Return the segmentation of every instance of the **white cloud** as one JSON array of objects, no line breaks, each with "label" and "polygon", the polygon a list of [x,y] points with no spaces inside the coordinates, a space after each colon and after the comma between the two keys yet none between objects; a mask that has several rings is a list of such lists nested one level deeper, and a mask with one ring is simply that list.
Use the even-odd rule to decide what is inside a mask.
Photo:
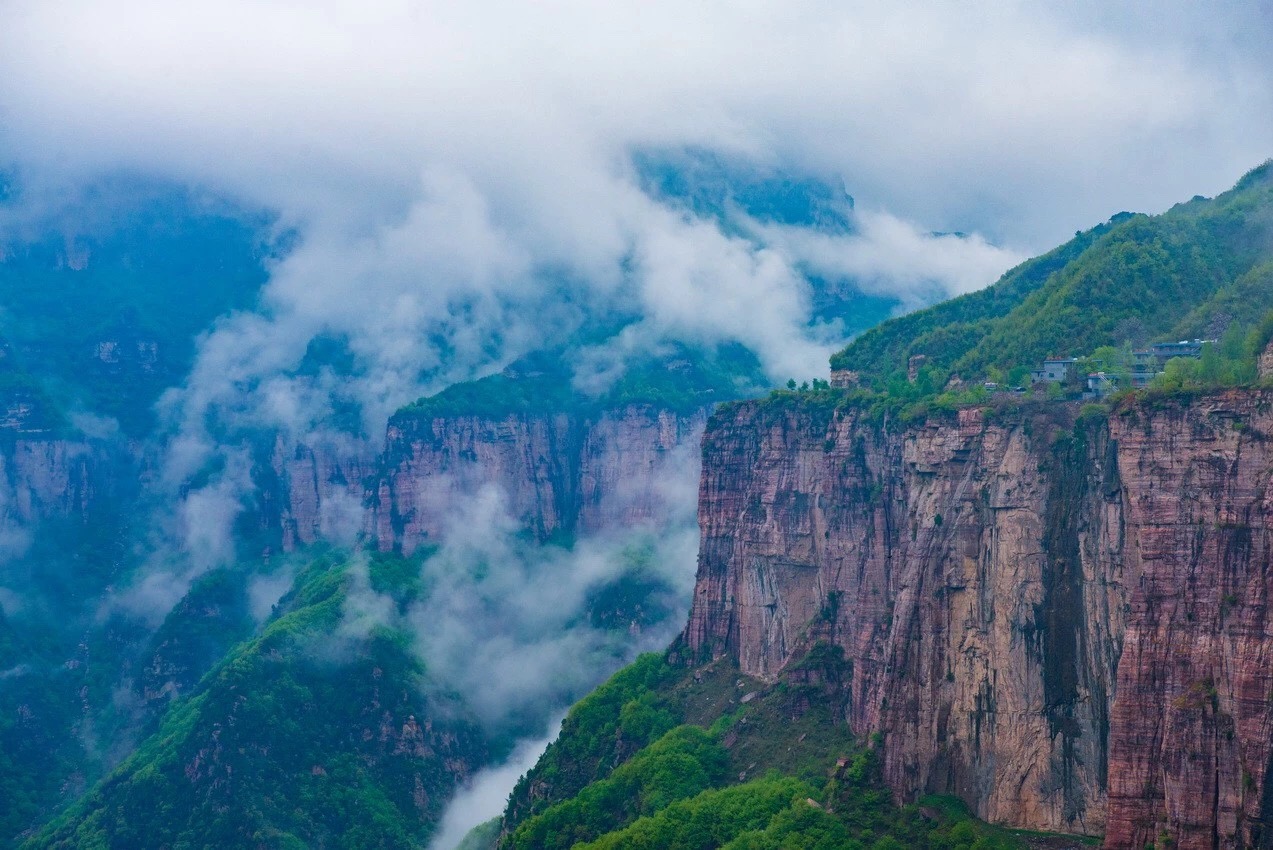
[{"label": "white cloud", "polygon": [[858,228],[856,233],[842,237],[790,226],[771,226],[760,228],[767,242],[784,252],[793,262],[829,278],[852,278],[866,292],[882,295],[899,295],[907,306],[914,308],[943,296],[960,295],[983,288],[1005,271],[1005,263],[1014,265],[1027,257],[992,245],[979,235],[938,234],[921,232],[913,224],[882,211],[859,211],[855,218]]},{"label": "white cloud", "polygon": [[[621,303],[641,309],[651,332],[739,338],[758,348],[773,376],[816,374],[839,339],[807,329],[809,295],[793,259],[862,275],[871,286],[912,303],[984,285],[1022,256],[1127,206],[1157,209],[1197,191],[1217,191],[1269,152],[1273,136],[1269,73],[1258,32],[1269,22],[1239,5],[1197,11],[1184,4],[1164,7],[1150,28],[1097,4],[1054,9],[1035,4],[748,3],[524,4],[494,1],[464,5],[393,0],[351,3],[20,0],[4,5],[0,37],[0,147],[36,181],[126,167],[207,183],[278,210],[305,235],[301,247],[274,271],[261,314],[232,317],[210,336],[174,415],[196,436],[208,413],[303,431],[329,412],[331,383],[282,379],[318,333],[345,334],[364,372],[355,390],[373,432],[390,410],[417,395],[506,360],[587,312]],[[853,240],[768,232],[778,244],[756,246],[674,212],[638,192],[628,157],[638,148],[698,145],[841,178],[870,212]],[[1012,248],[920,236],[927,229],[981,231]]]},{"label": "white cloud", "polygon": [[[442,163],[499,188],[505,215],[540,220],[543,239],[572,256],[587,251],[594,211],[611,203],[605,171],[630,144],[703,144],[792,159],[845,174],[856,194],[941,230],[992,220],[1009,241],[1039,247],[1122,206],[1157,207],[1195,191],[1218,190],[1269,152],[1267,17],[1250,4],[1170,5],[1110,12],[1105,4],[1013,4],[769,3],[518,3],[334,2],[103,2],[42,0],[5,4],[1,54],[8,146],[25,158],[88,166],[125,162],[229,184],[307,218],[355,220],[409,203],[422,165]],[[541,220],[546,198],[554,196],[556,215]],[[328,203],[334,196],[349,202],[337,214]]]},{"label": "white cloud", "polygon": [[295,570],[288,564],[270,573],[254,575],[248,581],[247,589],[249,608],[256,623],[263,624],[274,612],[274,608],[291,588],[295,577]]},{"label": "white cloud", "polygon": [[[171,3],[154,0],[11,0],[0,5],[0,161],[16,161],[33,197],[48,199],[93,173],[129,169],[204,184],[276,210],[303,235],[299,247],[273,270],[259,312],[227,316],[202,340],[195,370],[163,403],[174,429],[160,478],[176,507],[168,528],[189,550],[178,574],[188,576],[233,557],[231,529],[254,484],[225,436],[263,427],[321,438],[339,393],[360,401],[371,441],[391,409],[423,393],[489,368],[564,333],[589,314],[624,308],[642,319],[622,342],[650,346],[666,336],[739,339],[757,349],[775,379],[821,373],[838,335],[808,321],[812,301],[802,269],[851,273],[870,289],[912,303],[985,285],[1028,250],[1043,249],[1122,208],[1157,210],[1197,192],[1214,193],[1273,151],[1270,18],[1255,4],[1159,4],[1150,21],[1143,6],[858,2],[553,3],[239,0]],[[641,193],[630,158],[635,150],[695,146],[843,181],[860,203],[856,233],[834,237],[787,228],[756,227],[749,241]],[[347,338],[359,378],[291,375],[315,335]],[[334,534],[346,536],[358,525],[343,509],[322,518]],[[155,599],[179,590],[185,580],[155,580]],[[186,492],[191,476],[224,465],[203,487]],[[982,233],[966,240],[925,235],[930,230]]]},{"label": "white cloud", "polygon": [[[466,708],[493,729],[523,728],[537,723],[585,693],[601,677],[638,651],[663,648],[681,626],[690,595],[698,534],[692,511],[677,503],[671,520],[661,527],[620,529],[579,540],[571,549],[527,545],[500,489],[486,485],[470,497],[453,500],[442,547],[424,563],[422,577],[426,591],[405,618],[416,636],[416,647],[439,694],[461,694]],[[646,613],[661,612],[668,616],[639,635],[615,632],[589,621],[597,591],[637,568],[637,561],[644,563],[644,577],[664,587],[640,603]],[[377,604],[361,604],[345,622],[382,622],[365,612],[381,610]],[[668,472],[667,480],[694,475],[693,464],[676,473]]]},{"label": "white cloud", "polygon": [[548,724],[547,734],[539,738],[522,741],[502,763],[481,770],[464,785],[449,804],[429,846],[429,850],[455,850],[474,827],[501,815],[516,784],[535,764],[560,731],[562,717],[558,716]]}]

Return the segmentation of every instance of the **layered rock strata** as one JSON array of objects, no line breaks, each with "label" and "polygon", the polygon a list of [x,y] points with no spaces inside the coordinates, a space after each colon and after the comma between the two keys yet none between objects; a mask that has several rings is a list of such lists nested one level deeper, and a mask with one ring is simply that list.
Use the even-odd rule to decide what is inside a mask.
[{"label": "layered rock strata", "polygon": [[494,497],[511,525],[544,540],[636,527],[655,527],[693,517],[701,436],[708,415],[705,408],[685,414],[641,404],[588,413],[514,414],[502,417],[467,415],[425,418],[406,411],[391,418],[382,450],[365,440],[336,437],[297,443],[280,436],[254,448],[255,518],[264,549],[290,551],[322,540],[349,542],[359,537],[374,540],[381,549],[409,553],[469,521],[475,509],[474,498]]},{"label": "layered rock strata", "polygon": [[0,441],[0,511],[5,522],[29,526],[43,519],[59,516],[85,516],[101,483],[98,467],[102,465],[101,452],[86,442],[77,440],[11,438]]},{"label": "layered rock strata", "polygon": [[425,542],[440,539],[451,527],[466,522],[467,502],[484,491],[496,493],[509,520],[542,540],[664,522],[670,517],[693,512],[693,482],[697,479],[699,441],[706,419],[705,410],[684,415],[639,404],[593,414],[519,414],[496,419],[473,416],[425,418],[400,413],[389,424],[382,474],[372,500],[371,530],[382,549],[398,548],[409,553]]},{"label": "layered rock strata", "polygon": [[375,450],[367,441],[334,439],[309,443],[294,443],[276,435],[267,463],[258,463],[257,479],[262,527],[276,537],[282,549],[288,551],[323,540],[346,542],[367,531],[366,508],[370,493],[374,491],[379,471]]},{"label": "layered rock strata", "polygon": [[861,736],[882,735],[885,778],[902,799],[928,792],[959,794],[987,820],[1031,828],[1106,835],[1106,847],[1142,847],[1166,837],[1181,847],[1253,847],[1273,843],[1273,791],[1264,799],[1273,727],[1273,629],[1268,618],[1273,500],[1273,394],[1232,393],[1194,401],[1125,408],[1112,417],[1073,421],[1074,408],[1050,404],[987,419],[980,411],[962,411],[955,421],[896,427],[806,405],[743,404],[726,408],[713,419],[704,438],[700,507],[702,535],[698,581],[682,650],[698,660],[729,655],[749,674],[773,679],[817,640],[841,646],[852,667],[846,720]]}]

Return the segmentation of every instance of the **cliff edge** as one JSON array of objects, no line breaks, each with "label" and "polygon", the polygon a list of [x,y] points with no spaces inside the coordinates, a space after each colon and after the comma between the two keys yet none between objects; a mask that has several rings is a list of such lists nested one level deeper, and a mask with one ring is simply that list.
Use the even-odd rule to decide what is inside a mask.
[{"label": "cliff edge", "polygon": [[930,792],[959,794],[983,819],[1034,829],[1105,835],[1106,847],[1142,847],[1166,836],[1181,848],[1269,846],[1273,801],[1266,792],[1273,721],[1273,630],[1268,623],[1273,533],[1273,392],[1232,391],[1203,397],[1148,400],[1119,407],[1109,416],[1078,417],[1074,405],[1038,403],[999,415],[966,408],[956,418],[897,427],[855,411],[754,401],[724,408],[710,421],[704,438],[700,506],[702,541],[693,608],[678,651],[700,661],[729,656],[748,674],[772,680],[816,641],[838,644],[852,665],[846,720],[857,736],[882,735],[885,780],[902,800]]}]

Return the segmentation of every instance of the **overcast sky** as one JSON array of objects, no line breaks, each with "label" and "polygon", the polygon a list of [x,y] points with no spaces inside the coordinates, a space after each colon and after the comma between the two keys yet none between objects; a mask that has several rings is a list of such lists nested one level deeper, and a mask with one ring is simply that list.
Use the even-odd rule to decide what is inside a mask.
[{"label": "overcast sky", "polygon": [[[1220,191],[1273,153],[1272,18],[1258,3],[1061,3],[581,2],[195,1],[0,0],[0,161],[19,164],[29,181],[79,179],[119,167],[194,182],[273,208],[306,236],[301,249],[273,274],[262,314],[227,323],[207,342],[180,409],[192,421],[252,383],[256,417],[281,421],[321,418],[326,391],[269,378],[294,364],[315,332],[346,333],[367,375],[357,391],[375,419],[426,388],[420,373],[446,382],[532,346],[546,324],[545,270],[571,283],[570,304],[622,302],[644,316],[647,335],[741,339],[759,352],[774,378],[817,374],[840,339],[808,328],[809,299],[800,264],[840,268],[904,299],[986,286],[1009,266],[1123,210],[1159,212],[1176,201]],[[769,233],[758,244],[682,215],[640,192],[630,159],[637,148],[697,146],[841,182],[858,200],[858,231],[839,241],[801,233]],[[973,235],[964,241],[930,237],[949,230]],[[493,359],[489,341],[497,332],[504,342]]]},{"label": "overcast sky", "polygon": [[[70,0],[9,0],[0,4],[0,120],[5,158],[61,168],[126,166],[210,181],[296,215],[331,220],[335,198],[344,217],[398,213],[418,195],[424,171],[456,170],[496,197],[502,215],[539,218],[552,211],[539,236],[575,253],[594,231],[586,210],[613,190],[610,180],[633,145],[695,144],[742,150],[840,176],[858,200],[938,230],[976,230],[1009,247],[1039,251],[1123,208],[1156,211],[1196,193],[1214,194],[1273,152],[1269,46],[1273,41],[1273,17],[1262,3],[1082,3],[925,4],[816,2],[430,3],[401,0],[154,2]],[[553,206],[547,199],[564,191],[573,196]]]}]

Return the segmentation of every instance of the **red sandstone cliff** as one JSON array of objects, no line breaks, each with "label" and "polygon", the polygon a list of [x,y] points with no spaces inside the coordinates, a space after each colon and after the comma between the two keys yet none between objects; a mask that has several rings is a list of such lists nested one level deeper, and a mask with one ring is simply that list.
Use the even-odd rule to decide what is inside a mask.
[{"label": "red sandstone cliff", "polygon": [[400,547],[408,552],[443,533],[459,499],[493,483],[501,489],[512,518],[542,539],[562,534],[589,533],[647,523],[660,523],[686,507],[676,493],[667,489],[670,482],[696,479],[698,444],[706,418],[706,411],[683,415],[636,404],[591,415],[575,414],[516,415],[495,419],[472,416],[425,419],[403,414],[394,418],[388,430],[382,475],[373,498],[372,530],[382,548]]},{"label": "red sandstone cliff", "polygon": [[399,548],[408,553],[443,534],[465,499],[487,486],[499,488],[511,518],[541,539],[662,523],[693,511],[693,485],[697,481],[698,446],[707,416],[705,409],[684,415],[639,404],[591,414],[518,414],[500,418],[461,416],[427,419],[401,413],[389,423],[384,451],[378,461],[368,445],[354,442],[296,445],[277,438],[266,462],[259,465],[257,475],[262,494],[259,510],[262,529],[275,530],[284,549],[360,532],[377,540],[381,549]]},{"label": "red sandstone cliff", "polygon": [[750,674],[773,678],[815,639],[841,645],[853,667],[847,720],[860,735],[883,734],[886,778],[902,798],[928,791],[960,794],[986,819],[1032,828],[1106,834],[1106,847],[1142,847],[1165,834],[1180,847],[1265,847],[1273,802],[1264,798],[1273,729],[1273,628],[1268,617],[1273,510],[1273,394],[1233,393],[1188,403],[1130,408],[1106,421],[1069,422],[1074,411],[1058,404],[986,422],[977,411],[964,411],[957,422],[890,429],[849,415],[753,403],[729,407],[710,422],[704,441],[700,507],[702,534],[698,582],[684,643],[697,658],[731,656]]},{"label": "red sandstone cliff", "polygon": [[[267,463],[261,463],[257,476],[261,489],[261,521],[264,528],[277,532],[282,549],[288,551],[325,539],[343,542],[367,530],[365,510],[369,492],[374,488],[378,469],[375,450],[366,442],[355,440],[328,440],[311,443],[293,443],[276,435]],[[270,477],[268,481],[261,481],[262,475]]]},{"label": "red sandstone cliff", "polygon": [[383,550],[415,551],[424,542],[436,542],[450,526],[464,521],[465,502],[487,487],[499,490],[511,520],[541,540],[644,526],[657,527],[693,516],[701,437],[708,410],[680,413],[644,405],[631,405],[589,413],[513,414],[497,418],[473,415],[424,418],[404,411],[389,421],[382,451],[367,441],[337,436],[300,443],[278,436],[255,448],[253,512],[266,549],[291,551],[320,540],[348,543],[359,537],[372,540]]}]

